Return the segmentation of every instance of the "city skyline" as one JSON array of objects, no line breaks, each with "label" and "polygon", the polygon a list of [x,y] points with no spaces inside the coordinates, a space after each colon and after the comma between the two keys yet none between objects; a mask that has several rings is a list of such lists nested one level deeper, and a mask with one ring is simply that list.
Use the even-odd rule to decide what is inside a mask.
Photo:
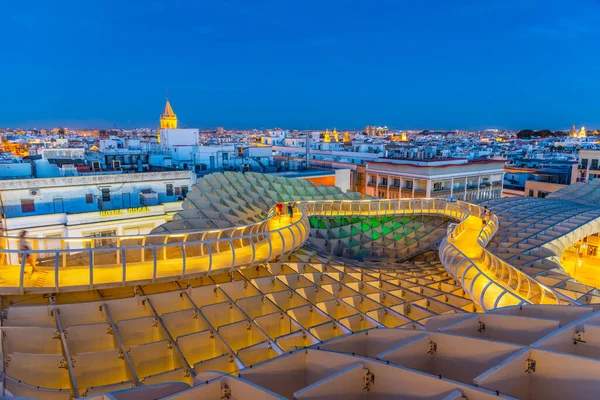
[{"label": "city skyline", "polygon": [[[156,127],[167,89],[183,126],[198,127],[258,128],[280,126],[298,129],[328,127],[359,128],[377,123],[404,129],[547,129],[566,129],[572,125],[599,126],[599,102],[594,95],[598,90],[596,54],[589,52],[600,37],[595,27],[600,17],[598,2],[583,0],[576,9],[565,1],[531,1],[486,2],[485,6],[465,0],[450,4],[438,1],[426,5],[384,1],[365,4],[333,1],[321,6],[311,1],[300,6],[277,1],[261,1],[250,6],[240,1],[188,4],[161,1],[121,4],[110,0],[96,6],[66,2],[51,6],[38,0],[25,6],[16,2],[6,5],[7,52],[13,61],[0,66],[7,79],[1,103],[0,127],[69,126],[80,128],[112,128]],[[50,28],[47,21],[64,21]]]}]

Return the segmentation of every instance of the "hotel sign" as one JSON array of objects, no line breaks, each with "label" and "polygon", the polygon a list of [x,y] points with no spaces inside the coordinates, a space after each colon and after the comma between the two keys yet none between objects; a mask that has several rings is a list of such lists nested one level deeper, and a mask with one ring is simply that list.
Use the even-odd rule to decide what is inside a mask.
[{"label": "hotel sign", "polygon": [[101,211],[99,213],[101,217],[106,217],[119,216],[129,214],[139,214],[146,213],[150,212],[150,208],[146,206],[142,207],[137,207],[124,209],[120,209]]}]

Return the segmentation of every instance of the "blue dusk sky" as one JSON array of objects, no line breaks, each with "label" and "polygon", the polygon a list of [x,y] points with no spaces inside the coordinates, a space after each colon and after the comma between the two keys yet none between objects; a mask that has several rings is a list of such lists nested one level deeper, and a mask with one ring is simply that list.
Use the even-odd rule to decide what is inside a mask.
[{"label": "blue dusk sky", "polygon": [[3,2],[0,24],[2,36],[0,127],[113,127],[157,127],[166,90],[182,127],[265,128],[269,127],[358,129],[368,125],[385,125],[400,129],[567,128],[573,124],[600,128],[600,0],[300,0],[98,0],[24,0]]}]

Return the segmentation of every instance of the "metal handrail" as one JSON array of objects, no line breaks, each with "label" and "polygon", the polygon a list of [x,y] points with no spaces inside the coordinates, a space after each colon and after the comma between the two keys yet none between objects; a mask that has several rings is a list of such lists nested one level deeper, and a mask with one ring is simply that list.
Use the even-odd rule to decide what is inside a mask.
[{"label": "metal handrail", "polygon": [[[488,251],[485,247],[498,230],[499,222],[497,216],[490,213],[489,219],[478,234],[477,242],[482,248],[482,264],[486,269],[480,268],[476,263],[457,248],[450,240],[456,238],[466,229],[465,225],[466,219],[457,224],[440,245],[439,253],[442,263],[446,269],[484,310],[495,308],[500,304],[504,306],[527,303],[540,303],[573,304],[570,300],[561,296],[535,279],[530,277]],[[469,211],[475,216],[482,217],[486,211],[479,206],[468,204]],[[494,286],[501,294],[489,292]],[[524,296],[519,293],[526,288],[528,293]],[[468,272],[472,268],[478,272],[474,275]],[[516,288],[512,283],[516,281]],[[476,280],[481,279],[478,285]],[[449,255],[454,255],[450,260]],[[499,269],[502,273],[498,273]]]},{"label": "metal handrail", "polygon": [[[517,273],[518,283],[526,279],[529,283],[529,293],[531,296],[531,286],[532,284],[536,286],[540,295],[555,298],[557,303],[566,302],[570,302],[566,297],[562,296],[535,279],[527,275],[515,267],[511,265],[494,254],[486,250],[485,256],[490,257],[492,264],[498,264],[502,265],[502,268],[511,268]],[[485,248],[491,239],[497,232],[499,228],[499,222],[497,216],[493,215],[489,222],[482,230],[478,238],[478,243]]]},{"label": "metal handrail", "polygon": [[[448,241],[449,236],[443,239],[439,249],[440,260],[446,269],[481,308],[485,310],[495,308],[500,304],[502,299],[506,296],[505,305],[512,305],[528,303],[529,302],[505,288],[500,289],[500,294],[490,292],[491,287],[497,288],[502,286],[488,276],[486,272],[481,270],[476,264],[453,244]],[[468,279],[470,269],[477,271],[473,278]],[[475,285],[477,279],[480,279],[481,284]],[[487,306],[489,303],[493,303],[492,307]]]},{"label": "metal handrail", "polygon": [[[269,226],[275,216],[274,208],[270,209],[265,220],[243,226],[212,230],[189,231],[155,235],[135,236],[142,239],[141,245],[121,245],[121,241],[131,237],[114,237],[119,246],[81,249],[65,248],[50,250],[36,248],[26,251],[5,249],[6,259],[10,261],[11,255],[26,253],[32,255],[52,253],[55,285],[50,288],[37,288],[27,287],[27,291],[62,290],[106,287],[117,284],[138,284],[165,279],[178,279],[189,278],[256,265],[290,253],[303,245],[310,231],[309,217],[374,216],[413,214],[433,214],[452,218],[458,222],[441,243],[439,251],[442,263],[446,269],[480,305],[497,304],[505,296],[513,297],[514,304],[542,301],[560,301],[553,291],[487,251],[485,247],[498,228],[498,219],[494,214],[480,232],[476,240],[483,249],[483,260],[486,267],[480,268],[453,244],[453,240],[466,230],[466,221],[470,215],[481,217],[485,211],[481,207],[464,202],[451,202],[444,199],[383,199],[378,200],[318,200],[291,202],[300,215],[288,225],[271,230]],[[66,271],[83,268],[89,270],[89,277],[81,283],[61,286],[60,275]],[[121,269],[120,278],[97,283],[95,272],[109,267]],[[20,293],[24,293],[25,257],[21,257],[18,285],[7,286],[3,288],[18,288]],[[478,277],[485,278],[489,283],[483,288],[474,285],[476,279],[468,280],[467,273],[474,267]],[[532,295],[525,299],[517,293],[522,282],[527,283],[530,290],[535,287]],[[490,301],[492,286],[502,293]],[[127,256],[138,255],[140,260],[130,261]],[[108,255],[109,259],[106,264],[97,258]],[[156,238],[163,239],[158,243],[145,243]],[[216,263],[215,258],[223,254],[227,255]],[[173,261],[174,265],[163,264],[162,272],[159,264]],[[146,261],[146,252],[151,252],[151,260]],[[511,285],[515,278],[518,284],[516,290]],[[85,265],[67,266],[74,261]],[[62,240],[83,240],[83,238],[70,238]],[[209,233],[217,236],[207,238]]]}]

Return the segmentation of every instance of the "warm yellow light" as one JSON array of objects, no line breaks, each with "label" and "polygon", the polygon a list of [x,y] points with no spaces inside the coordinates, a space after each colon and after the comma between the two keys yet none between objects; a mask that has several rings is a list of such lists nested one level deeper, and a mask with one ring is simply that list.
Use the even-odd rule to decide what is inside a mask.
[{"label": "warm yellow light", "polygon": [[177,119],[176,115],[173,111],[167,96],[165,107],[163,113],[160,118],[160,129],[177,129]]}]

